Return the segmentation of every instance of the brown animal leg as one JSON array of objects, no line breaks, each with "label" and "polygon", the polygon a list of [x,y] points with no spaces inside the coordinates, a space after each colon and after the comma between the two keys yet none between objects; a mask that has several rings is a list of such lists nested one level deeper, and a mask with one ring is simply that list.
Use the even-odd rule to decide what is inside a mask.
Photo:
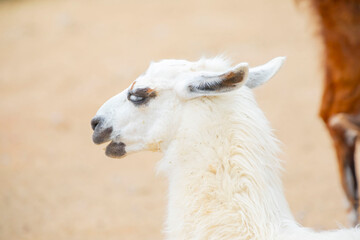
[{"label": "brown animal leg", "polygon": [[360,117],[346,114],[337,114],[330,118],[328,126],[330,132],[333,139],[337,155],[338,163],[342,186],[350,205],[348,210],[348,214],[350,223],[354,226],[359,223],[359,207],[358,184],[356,175],[355,160],[355,154],[356,140],[357,136],[360,131]]}]

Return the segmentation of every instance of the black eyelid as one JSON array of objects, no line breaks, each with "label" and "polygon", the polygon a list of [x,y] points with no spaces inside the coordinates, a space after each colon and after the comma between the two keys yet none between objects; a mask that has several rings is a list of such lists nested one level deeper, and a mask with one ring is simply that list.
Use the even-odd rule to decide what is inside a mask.
[{"label": "black eyelid", "polygon": [[[129,91],[127,97],[128,100],[132,102],[140,102],[146,99],[146,96],[140,96],[131,91]],[[136,101],[135,101],[130,98],[131,96],[135,96],[141,98],[140,100]]]},{"label": "black eyelid", "polygon": [[130,94],[140,97],[149,97],[149,95],[150,95],[148,91],[149,91],[149,88],[139,88],[141,89],[132,90],[128,91],[132,93]]},{"label": "black eyelid", "polygon": [[[128,100],[134,102],[140,102],[146,99],[146,97],[138,96],[134,94],[128,93]],[[134,96],[138,98],[140,100],[137,100],[131,99],[131,96]]]},{"label": "black eyelid", "polygon": [[143,98],[139,100],[135,101],[131,99],[130,100],[130,96],[133,94],[128,93],[128,97],[127,97],[129,101],[135,105],[135,106],[139,106],[144,104],[148,102],[148,99],[147,98]]},{"label": "black eyelid", "polygon": [[[127,96],[128,100],[135,104],[136,105],[146,104],[150,99],[156,97],[156,95],[157,95],[155,91],[148,91],[152,89],[146,88],[141,88],[134,90],[130,89]],[[140,98],[143,98],[138,101],[134,101],[129,98],[133,95]]]}]

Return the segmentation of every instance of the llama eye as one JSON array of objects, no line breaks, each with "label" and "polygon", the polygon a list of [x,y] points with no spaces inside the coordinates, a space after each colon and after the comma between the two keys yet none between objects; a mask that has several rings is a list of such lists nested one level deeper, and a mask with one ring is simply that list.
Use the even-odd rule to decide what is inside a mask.
[{"label": "llama eye", "polygon": [[137,95],[130,94],[128,97],[129,101],[133,102],[134,103],[140,103],[144,101],[145,99],[145,97],[135,96]]},{"label": "llama eye", "polygon": [[144,105],[149,102],[149,100],[156,97],[157,96],[156,92],[152,89],[148,88],[141,88],[134,90],[130,89],[128,92],[127,97],[127,99],[135,105],[137,106]]}]

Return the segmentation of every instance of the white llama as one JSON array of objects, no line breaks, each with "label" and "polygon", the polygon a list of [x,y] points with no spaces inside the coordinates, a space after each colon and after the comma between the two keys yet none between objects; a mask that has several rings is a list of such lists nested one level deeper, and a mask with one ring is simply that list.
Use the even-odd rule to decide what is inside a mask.
[{"label": "white llama", "polygon": [[165,60],[151,64],[147,71],[137,79],[130,87],[106,102],[97,113],[91,123],[94,130],[93,141],[98,144],[111,141],[106,148],[106,155],[112,157],[122,157],[129,153],[145,150],[162,151],[164,156],[157,167],[169,177],[169,196],[168,213],[165,228],[166,239],[173,240],[296,240],[360,240],[360,231],[355,229],[331,231],[318,233],[299,226],[294,220],[284,196],[279,173],[281,162],[276,156],[278,149],[277,141],[274,137],[267,121],[254,99],[251,89],[260,85],[270,79],[282,65],[284,58],[278,57],[264,65],[249,69],[248,63],[241,63],[232,68],[223,58],[204,59],[194,62],[179,60]]}]

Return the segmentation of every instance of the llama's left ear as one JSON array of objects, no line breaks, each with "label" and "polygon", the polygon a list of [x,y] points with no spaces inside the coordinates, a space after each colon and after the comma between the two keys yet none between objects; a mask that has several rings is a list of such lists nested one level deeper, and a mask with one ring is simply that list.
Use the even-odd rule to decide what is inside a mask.
[{"label": "llama's left ear", "polygon": [[250,88],[254,88],[261,85],[266,82],[274,76],[283,64],[286,58],[287,57],[279,57],[275,58],[263,65],[252,68],[250,68],[248,81],[246,82],[246,86]]},{"label": "llama's left ear", "polygon": [[248,78],[249,68],[247,63],[240,63],[226,72],[222,73],[206,73],[193,79],[188,82],[184,82],[179,86],[177,86],[178,93],[185,98],[193,98],[201,96],[208,96],[217,95],[237,89],[244,85]]}]

